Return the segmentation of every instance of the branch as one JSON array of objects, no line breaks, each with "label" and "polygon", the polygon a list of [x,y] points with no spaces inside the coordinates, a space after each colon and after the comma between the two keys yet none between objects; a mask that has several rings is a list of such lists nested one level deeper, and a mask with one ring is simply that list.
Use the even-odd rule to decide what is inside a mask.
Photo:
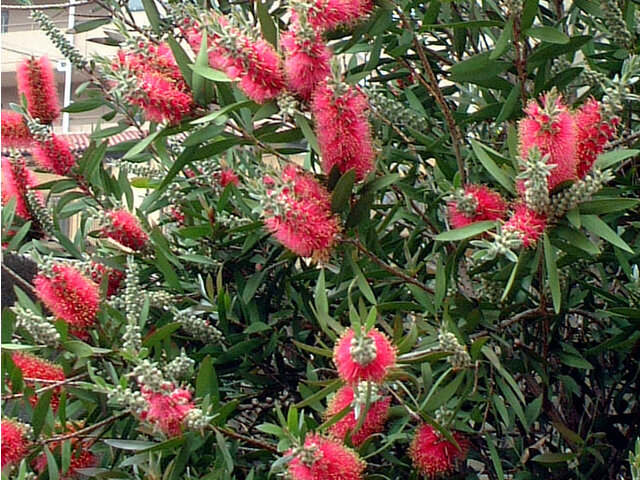
[{"label": "branch", "polygon": [[231,438],[236,439],[270,452],[275,454],[279,453],[276,446],[258,439],[246,436],[230,429],[225,427],[212,427],[213,430]]},{"label": "branch", "polygon": [[38,443],[44,444],[56,442],[61,442],[72,438],[84,436],[86,434],[104,426],[106,426],[125,416],[129,414],[129,412],[122,412],[122,413],[107,418],[95,424],[86,427],[71,433],[63,435],[58,435],[47,439],[43,439]]},{"label": "branch", "polygon": [[[69,385],[82,378],[86,376],[86,374],[80,374],[61,381],[40,379],[36,378],[27,377],[23,377],[23,381],[28,382],[35,382],[47,384],[47,385],[36,390],[35,390],[34,394],[40,394],[49,390],[55,389],[65,385]],[[2,401],[20,398],[24,397],[26,393],[16,393],[2,396]]]}]

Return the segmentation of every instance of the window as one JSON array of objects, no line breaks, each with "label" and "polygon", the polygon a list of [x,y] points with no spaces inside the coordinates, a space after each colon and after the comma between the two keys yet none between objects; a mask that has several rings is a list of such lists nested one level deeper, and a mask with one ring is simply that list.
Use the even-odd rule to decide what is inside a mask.
[{"label": "window", "polygon": [[7,33],[8,31],[9,15],[9,11],[7,10],[2,10],[1,13],[1,24],[0,29],[1,33]]},{"label": "window", "polygon": [[142,2],[142,0],[129,0],[128,2],[128,6],[129,10],[133,12],[138,11],[143,11],[144,9]]}]

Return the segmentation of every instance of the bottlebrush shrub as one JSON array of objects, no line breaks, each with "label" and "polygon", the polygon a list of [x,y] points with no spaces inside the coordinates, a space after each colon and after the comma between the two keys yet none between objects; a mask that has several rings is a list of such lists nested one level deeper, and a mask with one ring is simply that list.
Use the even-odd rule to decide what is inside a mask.
[{"label": "bottlebrush shrub", "polygon": [[[87,150],[73,153],[73,168],[61,179],[15,187],[5,200],[5,160],[3,164],[2,248],[32,257],[41,272],[32,286],[3,263],[3,277],[14,278],[16,305],[2,305],[3,416],[31,427],[3,433],[3,472],[7,477],[110,478],[347,480],[417,478],[609,479],[630,477],[629,452],[640,434],[637,374],[640,343],[640,207],[638,182],[640,63],[635,25],[638,3],[602,4],[603,16],[588,2],[541,3],[352,2],[333,0],[284,5],[277,2],[144,2],[149,26],[135,29],[124,1],[105,4],[114,23],[89,36],[104,44],[103,57],[75,63],[88,69],[73,78],[87,78],[69,111],[101,115]],[[51,361],[67,375],[60,390],[22,374],[16,352]],[[167,88],[150,88],[140,74],[149,71],[189,97],[188,108],[173,109]],[[11,108],[23,116],[37,144],[52,131],[32,121],[28,100]],[[45,30],[67,55],[79,55],[52,24]],[[12,151],[12,163],[40,169],[25,151]],[[140,141],[117,143],[127,128],[142,134]],[[147,111],[143,102],[154,96],[162,115]],[[5,465],[5,441],[16,453]],[[33,188],[46,189],[40,205]],[[83,31],[103,21],[77,25]]]}]

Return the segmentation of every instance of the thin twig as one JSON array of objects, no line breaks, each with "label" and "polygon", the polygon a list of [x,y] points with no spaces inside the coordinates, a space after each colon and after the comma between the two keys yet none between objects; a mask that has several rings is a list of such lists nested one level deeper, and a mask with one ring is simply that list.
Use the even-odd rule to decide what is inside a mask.
[{"label": "thin twig", "polygon": [[[49,380],[27,377],[23,377],[23,381],[28,382],[34,382],[46,384],[46,386],[40,388],[34,391],[34,394],[37,395],[50,390],[58,388],[62,386],[74,384],[75,381],[80,379],[86,376],[86,374],[80,374],[61,381],[55,380]],[[4,395],[1,397],[2,401],[20,398],[24,397],[25,393],[17,393],[13,394]]]},{"label": "thin twig", "polygon": [[108,425],[125,416],[126,416],[130,413],[126,411],[121,413],[107,418],[97,423],[93,424],[81,429],[71,433],[63,435],[54,436],[46,439],[42,439],[39,443],[44,444],[56,442],[62,442],[68,439],[79,437],[84,435],[95,430]]},{"label": "thin twig", "polygon": [[263,441],[258,439],[246,436],[228,428],[224,427],[212,427],[214,431],[218,432],[228,437],[239,440],[262,449],[270,452],[276,454],[278,453],[277,446]]},{"label": "thin twig", "polygon": [[5,271],[18,283],[34,295],[36,294],[35,288],[26,280],[19,275],[4,263],[2,263],[2,269]]}]

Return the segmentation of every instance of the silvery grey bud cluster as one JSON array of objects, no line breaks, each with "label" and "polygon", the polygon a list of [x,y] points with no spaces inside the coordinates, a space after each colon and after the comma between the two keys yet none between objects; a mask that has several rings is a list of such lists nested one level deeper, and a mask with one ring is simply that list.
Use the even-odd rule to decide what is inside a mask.
[{"label": "silvery grey bud cluster", "polygon": [[133,324],[129,324],[125,326],[125,331],[123,335],[123,348],[128,351],[133,352],[138,352],[142,347],[142,343],[141,328],[137,325]]},{"label": "silvery grey bud cluster", "polygon": [[603,185],[612,179],[612,175],[610,171],[602,171],[597,168],[593,168],[583,179],[575,182],[568,188],[553,196],[551,200],[550,211],[550,217],[560,218],[579,204],[590,199],[596,193],[601,189]]},{"label": "silvery grey bud cluster", "polygon": [[611,33],[613,41],[617,44],[629,49],[633,49],[634,37],[628,29],[621,10],[618,4],[617,0],[601,0],[600,5],[604,14],[604,22]]},{"label": "silvery grey bud cluster", "polygon": [[134,391],[129,388],[124,388],[119,385],[108,394],[108,399],[132,411],[136,415],[140,415],[149,408],[148,402],[147,402],[139,391]]},{"label": "silvery grey bud cluster", "polygon": [[442,406],[436,410],[435,414],[435,418],[436,422],[440,425],[446,425],[450,423],[453,419],[454,415],[453,411]]},{"label": "silvery grey bud cluster", "polygon": [[467,368],[471,366],[471,359],[467,351],[466,347],[460,344],[456,336],[450,332],[441,331],[438,337],[439,342],[439,346],[442,351],[449,352],[450,354],[447,358],[448,363],[456,370]]},{"label": "silvery grey bud cluster", "polygon": [[222,334],[218,329],[211,325],[208,320],[201,318],[194,314],[183,311],[176,314],[175,319],[181,326],[183,331],[184,331],[189,335],[205,343],[213,344],[218,342],[222,339]]},{"label": "silvery grey bud cluster", "polygon": [[163,373],[156,363],[146,359],[143,360],[135,367],[130,375],[134,377],[139,385],[144,386],[150,390],[156,392],[165,392],[174,386],[168,381],[164,379]]},{"label": "silvery grey bud cluster", "polygon": [[119,166],[130,175],[134,175],[139,177],[154,178],[159,178],[162,174],[161,170],[153,166],[146,163],[138,163],[134,162],[122,161]]},{"label": "silvery grey bud cluster", "polygon": [[213,418],[213,416],[206,415],[202,409],[198,408],[192,408],[186,415],[183,420],[183,424],[187,429],[201,432],[205,430],[208,426]]},{"label": "silvery grey bud cluster", "polygon": [[475,197],[471,194],[465,193],[464,189],[458,189],[447,197],[447,201],[455,204],[457,211],[463,214],[468,217],[472,217],[476,214],[477,208],[477,201]]},{"label": "silvery grey bud cluster", "polygon": [[175,358],[165,366],[164,371],[168,379],[178,382],[181,380],[186,380],[193,377],[195,361],[186,355],[183,349],[179,356]]},{"label": "silvery grey bud cluster", "polygon": [[54,223],[50,213],[34,190],[27,188],[25,196],[29,211],[31,212],[33,216],[46,234],[52,236],[54,232]]},{"label": "silvery grey bud cluster", "polygon": [[520,248],[523,242],[521,235],[518,231],[512,230],[503,230],[494,235],[493,241],[483,240],[474,240],[470,243],[479,249],[473,253],[472,258],[474,262],[488,261],[492,260],[498,256],[504,256],[514,263],[517,262],[518,258],[514,251]]},{"label": "silvery grey bud cluster", "polygon": [[25,309],[21,306],[17,304],[10,308],[16,316],[16,328],[22,328],[28,332],[31,336],[36,344],[44,345],[52,347],[57,347],[60,342],[60,335],[53,324],[53,317],[45,318],[40,315]]},{"label": "silvery grey bud cluster", "polygon": [[557,165],[548,165],[548,155],[542,156],[537,148],[534,147],[529,153],[528,157],[524,161],[524,171],[516,177],[524,180],[525,193],[524,196],[527,207],[539,213],[547,213],[550,201],[548,190],[548,177],[553,169]]},{"label": "silvery grey bud cluster", "polygon": [[495,305],[499,306],[503,303],[501,299],[503,291],[503,286],[500,282],[494,281],[488,278],[484,275],[479,275],[479,284],[476,290],[478,296]]},{"label": "silvery grey bud cluster", "polygon": [[74,67],[78,69],[83,69],[86,67],[87,63],[80,53],[67,39],[65,35],[56,27],[55,27],[46,14],[38,10],[33,10],[30,17],[37,23],[51,41],[65,58],[69,60]]},{"label": "silvery grey bud cluster", "polygon": [[367,92],[370,104],[373,110],[382,117],[390,120],[394,123],[419,131],[423,129],[425,122],[425,118],[412,109],[407,108],[400,102],[394,99],[388,97],[379,91],[369,89]]},{"label": "silvery grey bud cluster", "polygon": [[322,452],[318,451],[317,444],[311,443],[300,448],[297,456],[301,463],[309,467],[311,467],[317,459],[321,458]]},{"label": "silvery grey bud cluster", "polygon": [[293,117],[300,112],[299,107],[299,103],[295,97],[289,93],[285,92],[280,94],[277,98],[277,104],[280,109],[281,113],[286,117]]},{"label": "silvery grey bud cluster", "polygon": [[362,366],[370,365],[377,357],[377,347],[375,343],[375,339],[362,333],[352,338],[350,348],[350,355],[354,362]]}]

